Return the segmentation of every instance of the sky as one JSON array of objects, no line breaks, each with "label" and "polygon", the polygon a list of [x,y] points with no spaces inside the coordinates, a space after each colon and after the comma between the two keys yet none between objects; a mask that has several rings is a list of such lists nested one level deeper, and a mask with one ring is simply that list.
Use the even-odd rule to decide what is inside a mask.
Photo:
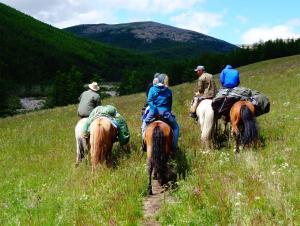
[{"label": "sky", "polygon": [[283,39],[300,37],[300,0],[254,0],[250,1],[236,0],[47,0],[0,0],[1,2],[27,14],[41,21],[59,28],[63,28],[80,24],[92,24],[103,23],[110,24],[125,23],[141,21],[153,21],[177,27],[195,31],[235,44],[251,44],[261,41],[273,40],[277,38]]}]

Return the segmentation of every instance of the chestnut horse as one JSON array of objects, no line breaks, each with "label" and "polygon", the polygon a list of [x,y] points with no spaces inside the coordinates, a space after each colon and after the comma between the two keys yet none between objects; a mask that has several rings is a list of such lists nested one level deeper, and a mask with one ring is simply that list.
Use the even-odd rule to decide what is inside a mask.
[{"label": "chestnut horse", "polygon": [[250,144],[256,141],[258,136],[258,131],[255,118],[255,108],[251,102],[245,100],[241,100],[237,102],[231,107],[230,114],[230,120],[232,128],[232,132],[236,142],[235,147],[235,152],[238,153],[239,151],[239,146],[242,141],[243,146]]},{"label": "chestnut horse", "polygon": [[117,130],[112,123],[111,120],[105,117],[101,117],[96,119],[91,123],[90,128],[90,149],[91,157],[92,171],[94,172],[98,164],[103,162],[106,161],[107,166],[110,166],[112,162],[111,157],[113,144],[116,139],[117,134]]},{"label": "chestnut horse", "polygon": [[173,137],[173,132],[170,126],[166,123],[162,121],[158,120],[153,122],[147,126],[145,130],[144,141],[146,145],[147,151],[147,159],[149,178],[148,190],[148,194],[153,195],[152,189],[152,185],[151,180],[152,176],[152,172],[154,169],[154,175],[156,175],[160,184],[163,185],[167,183],[167,162],[170,155],[172,151]]},{"label": "chestnut horse", "polygon": [[206,150],[209,150],[213,148],[213,141],[212,143],[213,136],[213,132],[214,124],[216,123],[215,118],[214,112],[211,105],[212,101],[211,99],[205,99],[201,101],[199,105],[198,106],[199,101],[199,97],[195,96],[192,101],[190,109],[190,112],[196,112],[201,131],[201,140]]}]

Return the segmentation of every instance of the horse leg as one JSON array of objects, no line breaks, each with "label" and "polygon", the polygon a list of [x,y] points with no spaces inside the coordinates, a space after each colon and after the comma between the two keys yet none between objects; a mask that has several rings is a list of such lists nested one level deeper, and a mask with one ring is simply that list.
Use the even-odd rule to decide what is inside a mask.
[{"label": "horse leg", "polygon": [[235,133],[234,132],[235,143],[234,147],[234,151],[236,154],[240,152],[241,137],[241,133],[239,132]]},{"label": "horse leg", "polygon": [[114,145],[109,146],[111,147],[108,147],[106,154],[106,163],[107,167],[111,167],[112,165],[112,147]]},{"label": "horse leg", "polygon": [[153,195],[152,188],[152,183],[151,181],[152,177],[153,165],[151,160],[148,160],[148,170],[149,178],[148,189],[148,193],[149,195]]},{"label": "horse leg", "polygon": [[76,147],[77,155],[76,162],[75,166],[77,167],[84,157],[84,144],[82,138],[76,137],[76,143],[77,149]]}]

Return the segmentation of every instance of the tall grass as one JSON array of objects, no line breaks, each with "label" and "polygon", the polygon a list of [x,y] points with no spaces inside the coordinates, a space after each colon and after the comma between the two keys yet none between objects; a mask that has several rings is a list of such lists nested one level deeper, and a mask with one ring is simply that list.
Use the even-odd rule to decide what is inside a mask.
[{"label": "tall grass", "polygon": [[[257,119],[260,130],[260,136],[265,145],[256,150],[245,150],[235,157],[232,146],[225,146],[208,154],[202,154],[201,149],[199,126],[188,115],[188,108],[196,83],[184,84],[172,88],[174,96],[174,104],[173,109],[180,126],[179,146],[184,155],[178,157],[185,161],[189,169],[186,179],[178,178],[178,188],[171,193],[175,201],[164,204],[158,218],[163,225],[225,225],[229,224],[240,225],[300,225],[300,155],[299,151],[300,141],[299,117],[300,113],[300,56],[293,56],[259,63],[240,68],[242,85],[265,93],[271,99],[271,111]],[[104,104],[114,104],[127,121],[131,132],[131,153],[124,153],[116,144],[113,150],[117,165],[112,170],[101,166],[93,176],[90,167],[85,161],[78,168],[74,168],[75,154],[74,127],[77,121],[75,105],[0,119],[0,225],[9,225],[140,225],[143,221],[142,203],[147,187],[146,158],[140,155],[140,110],[145,100],[145,94],[127,96],[105,99]]]}]

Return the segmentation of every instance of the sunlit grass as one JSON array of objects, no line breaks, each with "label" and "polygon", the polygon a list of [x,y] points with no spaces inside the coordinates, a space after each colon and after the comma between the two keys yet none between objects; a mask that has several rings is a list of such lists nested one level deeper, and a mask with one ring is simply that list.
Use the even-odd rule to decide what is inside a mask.
[{"label": "sunlit grass", "polygon": [[[173,109],[180,126],[180,137],[179,144],[181,151],[186,154],[181,156],[189,170],[186,178],[180,177],[178,183],[179,187],[170,194],[175,197],[174,202],[164,204],[158,218],[163,225],[225,225],[229,224],[240,225],[300,225],[300,153],[300,131],[299,127],[300,103],[300,55],[254,64],[241,68],[241,85],[260,91],[267,95],[271,101],[271,112],[258,118],[260,133],[265,145],[256,150],[245,150],[235,157],[232,146],[224,147],[209,154],[202,154],[201,149],[199,126],[188,115],[188,108],[196,83],[187,83],[172,88],[174,95],[174,104]],[[141,142],[140,129],[140,112],[145,100],[145,93],[127,96],[105,99],[104,104],[114,104],[127,121],[131,132],[131,154],[123,153],[116,144],[113,151],[117,161],[115,168],[100,167],[95,175],[91,175],[91,167],[84,161],[78,168],[74,168],[75,152],[74,127],[78,119],[76,115],[76,106],[70,106],[26,114],[0,120],[0,225],[7,225],[115,225],[141,225],[143,219],[142,204],[147,185],[146,159],[139,151]]]}]

